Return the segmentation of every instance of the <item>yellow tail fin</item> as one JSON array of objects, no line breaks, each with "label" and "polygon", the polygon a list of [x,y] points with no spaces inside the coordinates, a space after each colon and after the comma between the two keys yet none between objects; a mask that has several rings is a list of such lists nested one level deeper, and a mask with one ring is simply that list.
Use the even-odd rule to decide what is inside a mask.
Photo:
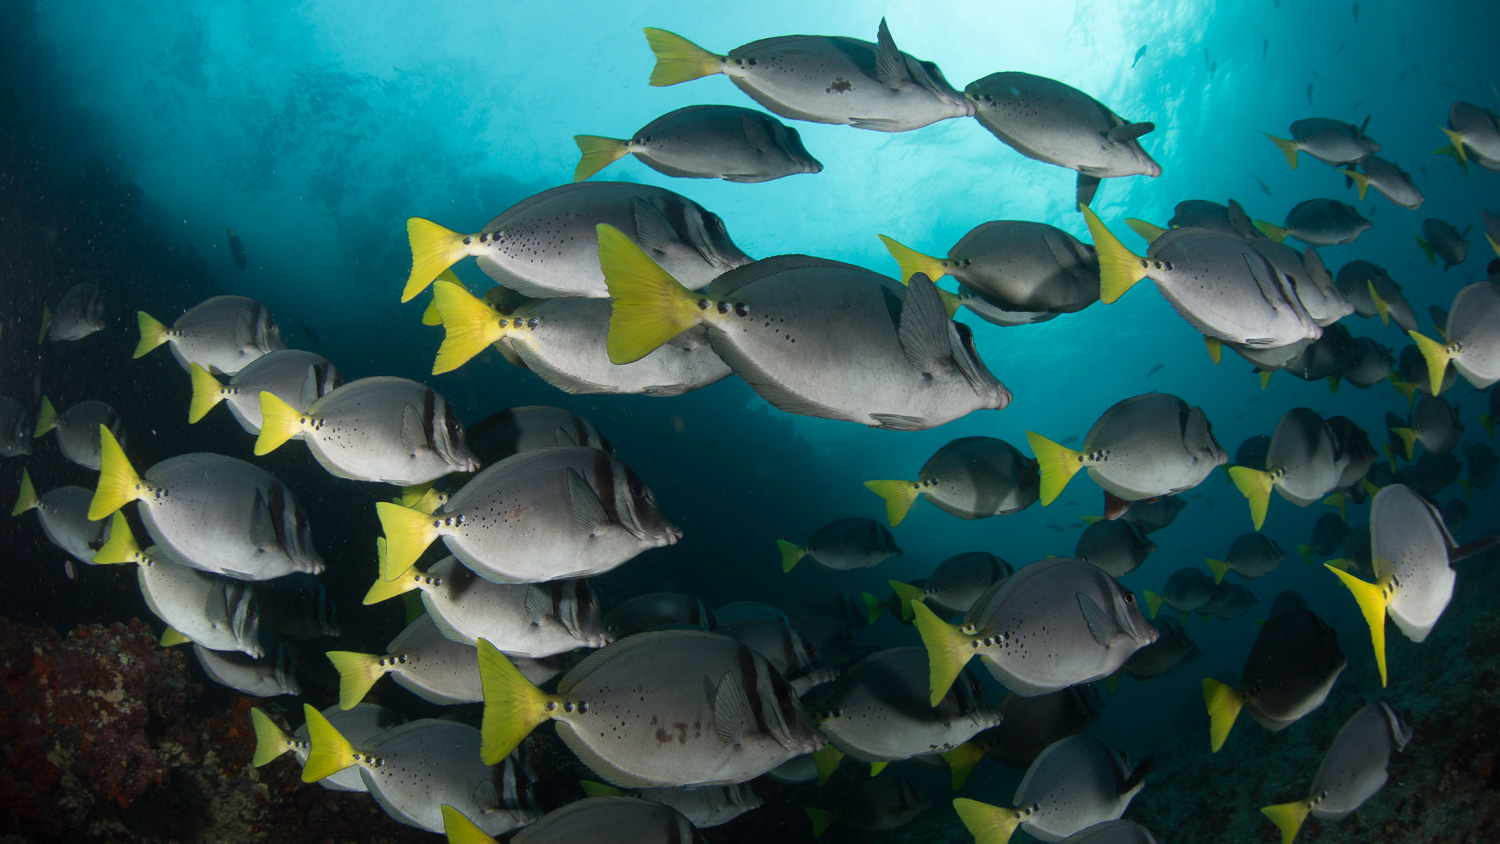
[{"label": "yellow tail fin", "polygon": [[1406,460],[1411,461],[1413,458],[1417,436],[1414,429],[1405,427],[1398,427],[1389,429],[1391,433],[1400,438],[1405,456]]},{"label": "yellow tail fin", "polygon": [[1148,609],[1148,619],[1154,620],[1159,613],[1164,600],[1163,596],[1149,590],[1143,590]]},{"label": "yellow tail fin", "polygon": [[132,501],[141,497],[145,492],[140,478],[131,466],[117,440],[106,425],[100,424],[101,446],[101,464],[99,481],[87,515],[90,520],[100,520]]},{"label": "yellow tail fin", "polygon": [[1414,398],[1416,389],[1414,384],[1404,381],[1390,380],[1392,387],[1406,399],[1409,409],[1414,405]]},{"label": "yellow tail fin", "polygon": [[837,816],[836,812],[810,807],[804,807],[804,812],[812,823],[813,837],[818,840],[827,830],[835,820]]},{"label": "yellow tail fin", "polygon": [[[437,326],[442,324],[442,318],[437,309],[435,296],[429,303],[422,316],[422,324],[429,326]],[[436,280],[449,282],[460,286],[464,286],[462,282],[456,275],[450,267],[438,275]]]},{"label": "yellow tail fin", "polygon": [[1435,267],[1436,261],[1436,256],[1435,251],[1431,244],[1419,236],[1413,235],[1414,239],[1417,244],[1431,265]]},{"label": "yellow tail fin", "polygon": [[1125,224],[1150,244],[1169,230],[1137,218],[1126,218]]},{"label": "yellow tail fin", "polygon": [[164,632],[160,640],[161,647],[168,648],[184,644],[188,644],[192,642],[185,634],[169,626]]},{"label": "yellow tail fin", "polygon": [[825,785],[846,755],[831,742],[812,754],[817,774],[817,782],[819,786]]},{"label": "yellow tail fin", "polygon": [[487,834],[459,811],[451,806],[444,804],[440,808],[448,844],[498,844],[497,840]]},{"label": "yellow tail fin", "polygon": [[341,771],[357,763],[357,752],[351,743],[316,709],[309,704],[303,704],[309,736],[309,751],[301,776],[302,781],[309,783],[318,781]]},{"label": "yellow tail fin", "polygon": [[1340,168],[1340,172],[1347,176],[1354,183],[1358,190],[1358,198],[1361,202],[1365,199],[1370,183],[1369,177],[1365,174],[1352,170]]},{"label": "yellow tail fin", "polygon": [[547,695],[526,679],[488,640],[480,639],[478,643],[480,672],[484,703],[481,731],[482,736],[481,755],[485,764],[496,765],[506,756],[540,724],[549,719],[549,709],[555,711],[562,698]]},{"label": "yellow tail fin", "polygon": [[913,619],[914,612],[913,607],[914,603],[922,602],[925,590],[896,580],[889,580],[888,583],[900,600],[902,619],[909,621]]},{"label": "yellow tail fin", "polygon": [[426,575],[420,571],[410,570],[391,581],[387,581],[378,577],[367,592],[362,601],[364,605],[376,604],[419,588]]},{"label": "yellow tail fin", "polygon": [[1305,544],[1298,544],[1297,548],[1303,557],[1305,566],[1310,566],[1312,562],[1315,549],[1311,545]]},{"label": "yellow tail fin", "polygon": [[388,502],[377,502],[376,509],[384,531],[387,544],[380,577],[385,580],[394,580],[412,567],[426,549],[439,534],[432,516]]},{"label": "yellow tail fin", "polygon": [[388,672],[387,660],[377,656],[352,652],[333,651],[326,654],[340,675],[340,690],[339,707],[344,710],[352,709],[361,701],[375,683]]},{"label": "yellow tail fin", "polygon": [[265,765],[292,749],[293,740],[263,712],[258,708],[252,707],[250,712],[252,724],[256,738],[256,747],[250,765],[254,767],[260,767]]},{"label": "yellow tail fin", "polygon": [[1205,702],[1211,721],[1210,727],[1211,749],[1215,753],[1223,746],[1234,723],[1244,704],[1244,696],[1241,691],[1211,678],[1206,678],[1201,682]]},{"label": "yellow tail fin", "polygon": [[697,305],[702,298],[686,288],[651,259],[622,232],[606,223],[597,226],[600,264],[609,291],[614,300],[606,344],[611,363],[624,364],[639,360],[666,342],[699,322],[702,311]]},{"label": "yellow tail fin", "polygon": [[1274,371],[1267,370],[1259,372],[1260,388],[1262,391],[1266,390]]},{"label": "yellow tail fin", "polygon": [[904,519],[912,506],[920,495],[922,488],[920,482],[900,480],[872,480],[864,483],[865,487],[885,500],[888,519],[891,528],[899,525]]},{"label": "yellow tail fin", "polygon": [[1389,305],[1377,291],[1375,286],[1373,280],[1367,280],[1367,288],[1371,299],[1376,308],[1378,315],[1382,321],[1383,325],[1389,326],[1390,322],[1390,310]]},{"label": "yellow tail fin", "polygon": [[1427,364],[1432,394],[1436,396],[1441,393],[1447,366],[1454,356],[1453,349],[1412,330],[1407,332],[1412,338]]},{"label": "yellow tail fin", "polygon": [[1278,243],[1284,242],[1289,233],[1289,227],[1279,226],[1264,220],[1255,220],[1253,223],[1254,227],[1267,237]]},{"label": "yellow tail fin", "polygon": [[508,319],[499,314],[484,301],[474,296],[461,286],[445,281],[439,280],[433,283],[434,303],[445,331],[445,338],[438,351],[432,370],[433,374],[442,374],[457,369],[504,335]]},{"label": "yellow tail fin", "polygon": [[253,449],[255,456],[262,456],[274,450],[303,431],[307,416],[272,393],[262,391],[259,398],[262,415],[262,425]]},{"label": "yellow tail fin", "polygon": [[627,795],[623,790],[610,785],[590,780],[580,780],[579,785],[588,797],[615,796]]},{"label": "yellow tail fin", "polygon": [[1267,514],[1273,483],[1270,473],[1242,466],[1233,466],[1228,469],[1231,480],[1248,501],[1255,530],[1259,531],[1263,525]]},{"label": "yellow tail fin", "polygon": [[198,363],[194,362],[189,364],[192,387],[192,396],[189,409],[188,420],[190,424],[195,423],[203,418],[209,411],[226,397],[226,393],[221,383]]},{"label": "yellow tail fin", "polygon": [[888,608],[885,602],[869,592],[862,592],[861,595],[866,606],[867,616],[867,626],[874,626],[883,612]]},{"label": "yellow tail fin", "polygon": [[974,769],[985,756],[985,752],[972,742],[965,742],[951,750],[940,754],[942,759],[950,766],[952,788],[955,792],[961,788]]},{"label": "yellow tail fin", "polygon": [[145,558],[130,529],[123,512],[116,511],[111,516],[110,538],[97,550],[92,559],[95,564],[111,564],[142,563]]},{"label": "yellow tail fin", "polygon": [[133,354],[133,358],[138,359],[167,341],[168,337],[168,328],[143,311],[138,311],[137,316],[141,338]]},{"label": "yellow tail fin", "polygon": [[940,619],[923,603],[911,603],[916,625],[929,657],[930,704],[935,707],[946,695],[972,654],[971,638]]},{"label": "yellow tail fin", "polygon": [[11,512],[12,517],[17,516],[38,506],[38,498],[28,472],[24,468],[18,498]]},{"label": "yellow tail fin", "polygon": [[1031,431],[1026,431],[1026,437],[1038,461],[1040,477],[1040,501],[1045,506],[1050,505],[1060,494],[1074,475],[1084,465],[1081,452],[1075,451]]},{"label": "yellow tail fin", "polygon": [[1212,337],[1205,335],[1203,339],[1208,353],[1212,362],[1217,365],[1221,362],[1222,356],[1222,341],[1218,338]]},{"label": "yellow tail fin", "polygon": [[1385,623],[1386,609],[1389,599],[1387,589],[1378,584],[1368,583],[1334,566],[1325,564],[1344,584],[1351,592],[1362,612],[1371,632],[1372,643],[1383,688],[1387,683],[1387,668],[1385,654]]},{"label": "yellow tail fin", "polygon": [[574,139],[581,152],[581,159],[574,169],[573,182],[584,181],[610,164],[630,153],[628,141],[599,136],[585,135],[575,135]]},{"label": "yellow tail fin", "polygon": [[1304,800],[1264,807],[1260,811],[1279,828],[1282,834],[1282,844],[1291,844],[1310,811],[1309,801]]},{"label": "yellow tail fin", "polygon": [[648,26],[644,31],[649,45],[656,57],[656,64],[650,76],[650,85],[658,87],[674,85],[720,72],[724,58],[708,51],[673,33]]},{"label": "yellow tail fin", "polygon": [[904,285],[914,274],[921,273],[927,275],[929,279],[935,283],[947,273],[943,260],[914,250],[885,235],[878,235],[892,256],[898,263],[900,270],[900,279]]},{"label": "yellow tail fin", "polygon": [[1456,131],[1444,126],[1439,125],[1439,129],[1446,135],[1452,145],[1454,157],[1462,164],[1466,165],[1467,161],[1467,154],[1465,148],[1465,141],[1463,133]]},{"label": "yellow tail fin", "polygon": [[50,307],[44,306],[41,323],[37,341],[39,346],[43,344],[49,331],[52,319]]},{"label": "yellow tail fin", "polygon": [[1494,439],[1495,433],[1495,418],[1489,414],[1480,414],[1479,421],[1486,432],[1488,438]]},{"label": "yellow tail fin", "polygon": [[1112,304],[1133,286],[1147,275],[1145,260],[1132,252],[1120,242],[1093,211],[1087,205],[1079,205],[1094,243],[1100,264],[1101,282],[1100,300],[1105,304]]},{"label": "yellow tail fin", "polygon": [[1222,583],[1229,569],[1227,562],[1220,560],[1209,558],[1205,560],[1208,567],[1214,575],[1214,581],[1216,585]]},{"label": "yellow tail fin", "polygon": [[995,806],[966,798],[956,798],[953,802],[954,808],[963,823],[975,840],[975,844],[1007,844],[1016,829],[1020,824],[1022,816],[1018,811]]},{"label": "yellow tail fin", "polygon": [[54,407],[48,398],[43,395],[36,425],[32,434],[33,439],[39,438],[52,430],[56,427],[57,414]]},{"label": "yellow tail fin", "polygon": [[420,217],[410,217],[407,222],[409,242],[412,253],[412,268],[401,298],[403,303],[411,300],[456,262],[468,254],[466,239],[472,238]]},{"label": "yellow tail fin", "polygon": [[777,545],[781,555],[783,572],[788,574],[807,553],[807,548],[785,540],[777,540]]},{"label": "yellow tail fin", "polygon": [[1268,133],[1262,132],[1266,137],[1276,144],[1283,154],[1290,168],[1295,170],[1298,166],[1298,159],[1299,147],[1294,140],[1277,137]]}]

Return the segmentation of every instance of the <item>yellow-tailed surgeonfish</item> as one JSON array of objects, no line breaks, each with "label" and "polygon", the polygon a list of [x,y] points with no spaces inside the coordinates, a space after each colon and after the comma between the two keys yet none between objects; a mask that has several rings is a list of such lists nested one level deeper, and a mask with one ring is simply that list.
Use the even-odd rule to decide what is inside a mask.
[{"label": "yellow-tailed surgeonfish", "polygon": [[101,401],[90,400],[77,403],[60,414],[56,412],[49,399],[44,396],[41,401],[37,424],[32,437],[39,438],[50,431],[55,433],[59,449],[69,461],[92,470],[100,470],[101,426],[107,428],[122,444],[125,440],[122,417],[112,406]]},{"label": "yellow-tailed surgeonfish", "polygon": [[320,354],[294,349],[282,349],[267,354],[248,364],[225,383],[196,363],[189,365],[193,391],[189,412],[189,423],[196,423],[220,402],[225,403],[233,417],[248,434],[259,435],[262,422],[260,392],[270,392],[301,413],[315,401],[344,383],[336,367]]},{"label": "yellow-tailed surgeonfish", "polygon": [[1414,331],[1409,331],[1428,366],[1428,384],[1448,385],[1444,379],[1448,363],[1477,389],[1486,389],[1500,379],[1500,287],[1487,281],[1470,285],[1460,290],[1453,300],[1442,343]]},{"label": "yellow-tailed surgeonfish", "polygon": [[1282,138],[1262,132],[1281,149],[1290,167],[1296,170],[1299,152],[1305,152],[1326,163],[1337,167],[1357,163],[1365,157],[1381,151],[1381,144],[1365,134],[1370,118],[1358,127],[1335,119],[1316,117],[1294,121],[1290,126],[1291,138]]},{"label": "yellow-tailed surgeonfish", "polygon": [[1229,469],[1230,478],[1249,503],[1253,525],[1257,531],[1263,526],[1273,488],[1286,500],[1303,507],[1321,500],[1336,489],[1350,461],[1350,455],[1342,451],[1335,432],[1324,418],[1310,408],[1296,407],[1283,414],[1272,436],[1263,469],[1235,465]]},{"label": "yellow-tailed surgeonfish", "polygon": [[790,572],[804,557],[829,572],[868,568],[902,554],[889,529],[873,520],[861,516],[835,520],[818,529],[805,544],[798,544],[785,540],[777,540],[784,572]]},{"label": "yellow-tailed surgeonfish", "polygon": [[241,296],[223,295],[207,299],[185,312],[169,328],[142,311],[137,314],[141,337],[133,356],[139,358],[166,342],[185,372],[195,362],[214,375],[233,375],[250,362],[269,352],[285,348],[276,321],[266,307],[256,300]]},{"label": "yellow-tailed surgeonfish", "polygon": [[740,183],[763,182],[794,174],[822,172],[823,166],[806,150],[796,130],[761,112],[736,106],[718,105],[696,105],[674,110],[648,123],[628,139],[583,135],[573,136],[582,154],[572,180],[581,182],[625,155],[632,155],[651,168],[668,176],[690,178],[714,178]]},{"label": "yellow-tailed surgeonfish", "polygon": [[76,341],[104,329],[102,293],[96,285],[82,282],[69,288],[54,307],[50,308],[48,318],[44,320],[43,336],[50,341]]},{"label": "yellow-tailed surgeonfish", "polygon": [[1329,198],[1318,198],[1300,202],[1289,211],[1282,226],[1258,220],[1254,223],[1266,236],[1278,242],[1284,241],[1287,237],[1295,238],[1312,247],[1321,247],[1351,243],[1374,225],[1353,205]]},{"label": "yellow-tailed surgeonfish", "polygon": [[1019,512],[1035,502],[1039,494],[1039,477],[1037,463],[1003,440],[990,437],[963,437],[949,442],[932,455],[919,469],[915,480],[874,480],[865,482],[865,486],[885,500],[889,523],[893,527],[899,524],[919,497],[925,497],[942,510],[961,519],[972,520]]}]

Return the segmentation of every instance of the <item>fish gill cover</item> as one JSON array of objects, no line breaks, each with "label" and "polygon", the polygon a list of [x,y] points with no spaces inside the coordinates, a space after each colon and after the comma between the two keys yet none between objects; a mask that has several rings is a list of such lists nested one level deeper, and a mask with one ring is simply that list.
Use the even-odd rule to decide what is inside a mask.
[{"label": "fish gill cover", "polygon": [[[1162,841],[1272,840],[1273,826],[1255,810],[1303,797],[1341,724],[1369,701],[1384,697],[1417,728],[1389,783],[1353,820],[1310,820],[1299,835],[1409,841],[1419,835],[1484,841],[1495,829],[1494,670],[1480,667],[1500,648],[1493,565],[1458,563],[1453,603],[1419,646],[1388,625],[1384,643],[1387,687],[1370,652],[1369,482],[1404,483],[1440,504],[1456,544],[1495,532],[1497,505],[1483,470],[1484,441],[1498,407],[1471,364],[1441,393],[1458,415],[1458,447],[1409,462],[1401,435],[1434,361],[1416,358],[1386,378],[1414,328],[1436,346],[1456,293],[1493,275],[1481,209],[1496,210],[1495,139],[1484,135],[1484,109],[1499,109],[1490,39],[1500,15],[1491,3],[1416,18],[1403,3],[945,3],[893,6],[772,2],[742,6],[8,3],[0,8],[0,473],[18,514],[0,532],[13,586],[0,593],[13,793],[24,796],[0,827],[34,837],[94,829],[99,840],[381,838],[404,832],[364,797],[293,785],[297,774],[246,767],[254,747],[247,697],[214,680],[231,676],[241,689],[302,691],[259,701],[288,730],[303,722],[299,704],[332,707],[341,686],[327,651],[382,655],[421,606],[415,585],[372,601],[379,566],[376,503],[396,489],[330,476],[295,441],[255,458],[252,438],[223,410],[187,423],[195,382],[164,350],[133,360],[142,310],[169,327],[186,310],[217,294],[253,297],[278,321],[285,345],[325,356],[347,380],[396,375],[432,386],[477,440],[481,420],[511,406],[550,405],[574,411],[611,442],[682,538],[588,580],[605,611],[645,593],[684,592],[716,611],[742,599],[783,607],[820,660],[807,676],[849,667],[864,653],[920,643],[888,581],[919,586],[947,558],[974,550],[1022,567],[1047,556],[1074,556],[1085,521],[1124,507],[1075,476],[1046,506],[966,521],[922,500],[891,531],[902,554],[866,569],[782,571],[775,541],[802,542],[842,517],[886,521],[887,503],[860,486],[874,478],[914,483],[929,458],[958,437],[993,437],[1042,458],[1029,432],[1086,457],[1091,426],[1120,401],[1157,390],[1180,398],[1210,420],[1228,466],[1255,463],[1238,448],[1296,407],[1347,418],[1369,436],[1371,460],[1331,501],[1353,529],[1345,547],[1310,561],[1351,558],[1350,575],[1300,564],[1295,553],[1258,579],[1232,573],[1171,637],[1189,657],[1097,685],[1108,704],[1089,729],[1134,760],[1157,756],[1127,814]],[[437,377],[431,365],[450,325],[421,324],[427,294],[401,304],[412,264],[407,218],[474,235],[519,201],[572,182],[584,143],[573,136],[641,143],[584,183],[625,182],[676,191],[719,219],[745,256],[810,255],[894,277],[918,265],[957,298],[978,359],[1014,398],[925,431],[885,431],[771,408],[763,380],[720,345],[735,375],[680,396],[568,394],[516,337]],[[160,626],[129,565],[86,565],[106,537],[78,505],[100,484],[45,438],[32,438],[45,395],[60,412],[89,399],[110,403],[130,465],[149,480],[149,468],[169,458],[204,451],[253,462],[287,485],[260,539],[307,529],[326,570],[296,585],[218,600],[237,632],[257,618],[268,656],[211,676],[189,660],[143,658],[142,618]],[[1211,212],[1273,298],[1323,326],[1343,328],[1390,351],[1359,368],[1346,347],[1296,360],[1228,331],[1236,315],[1175,295],[1171,273],[1160,267],[1112,304],[1094,303],[1030,325],[956,248],[987,220],[1034,221],[1103,244],[1076,204],[1094,187],[1069,167],[1104,148],[1139,150],[1161,167],[1159,177],[1132,151],[1089,202],[1100,223],[1130,254],[1190,265],[1184,235],[1166,235],[1152,250],[1128,229],[1204,224],[1185,199],[1243,205],[1243,215]],[[1336,633],[1349,662],[1326,703],[1279,733],[1242,723],[1216,755],[1201,687],[1204,677],[1236,687],[1265,617],[1293,589]],[[813,785],[754,779],[763,806],[705,835],[712,840],[810,839],[804,809],[833,812],[827,836],[962,836],[945,772],[902,761],[891,768],[934,802],[897,832],[861,832],[852,821],[866,767],[847,759],[821,790]],[[774,65],[769,49],[735,48],[781,35],[840,36],[866,43],[837,53],[865,77],[845,72],[779,110],[750,76],[652,85],[653,44],[642,28],[664,29],[714,54]],[[1218,470],[1178,496],[1187,507],[1149,537],[1158,549],[1120,580],[1144,608],[1165,592],[1160,612],[1176,614],[1168,578],[1219,556],[1254,525],[1242,490]],[[1310,198],[1350,203],[1372,225],[1352,242],[1318,248],[1332,274],[1356,259],[1383,267],[1407,300],[1344,293],[1357,312],[1322,324],[1294,229],[1276,254],[1259,233],[1289,226],[1293,207]],[[660,117],[695,104],[775,112],[797,143],[762,121],[726,120],[702,136],[727,146],[720,160],[774,148],[786,174],[758,184],[672,177],[671,169],[704,166],[663,137],[636,138]],[[1036,136],[1003,121],[1005,99],[1054,80],[1082,93],[1079,137]],[[909,132],[866,131],[810,118],[817,95],[926,97]],[[581,797],[576,779],[597,779],[545,725],[526,744],[541,810]],[[1262,528],[1285,549],[1310,543],[1323,503],[1298,508],[1268,487]],[[558,526],[610,515],[604,479],[578,474],[554,491]],[[414,721],[451,712],[479,726],[480,705],[427,704],[394,683],[374,685],[367,697]],[[711,238],[678,205],[632,215],[629,237]],[[1021,771],[980,763],[957,796],[1008,806]],[[1420,212],[1381,192],[1389,168],[1340,159],[1337,149],[1371,148],[1419,188]],[[101,290],[104,329],[78,338],[64,293],[83,282]],[[896,360],[933,360],[933,330],[904,326],[902,306],[889,305]],[[1429,263],[1423,220],[1436,217],[1468,237],[1458,266]],[[328,389],[302,380],[276,394],[298,413]],[[405,416],[379,439],[403,443],[442,432]],[[540,599],[523,603],[547,624],[594,616]],[[133,765],[159,783],[80,775],[83,766]],[[227,330],[253,356],[275,346],[252,324]],[[560,666],[517,660],[522,675],[549,691]],[[995,480],[949,481],[944,494],[984,498]],[[1150,440],[1202,441],[1185,415]],[[455,278],[478,295],[494,283],[461,259]],[[1045,254],[1094,270],[1056,235]],[[180,794],[207,795],[205,813],[174,813]],[[83,703],[44,690],[58,684],[100,693]],[[337,801],[363,801],[361,821],[339,820]],[[971,662],[992,703],[1007,691]],[[1084,612],[1107,640],[1110,607]],[[142,548],[161,541],[133,518],[130,529]],[[885,41],[914,61],[880,61]],[[1371,175],[1368,193],[1336,167]]]}]

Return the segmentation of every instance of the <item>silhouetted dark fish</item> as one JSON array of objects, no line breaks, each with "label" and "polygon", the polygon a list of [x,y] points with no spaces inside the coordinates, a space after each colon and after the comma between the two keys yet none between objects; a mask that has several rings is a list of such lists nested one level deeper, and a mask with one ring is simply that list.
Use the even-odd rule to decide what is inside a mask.
[{"label": "silhouetted dark fish", "polygon": [[317,332],[305,321],[300,321],[299,324],[301,331],[306,337],[310,341],[314,344],[321,344],[321,339]]},{"label": "silhouetted dark fish", "polygon": [[247,257],[241,239],[237,236],[232,228],[226,230],[231,254],[232,262],[242,271],[247,268]]},{"label": "silhouetted dark fish", "polygon": [[1148,372],[1146,377],[1149,377],[1160,371],[1164,368],[1164,364],[1157,364],[1152,366]]},{"label": "silhouetted dark fish", "polygon": [[1145,45],[1143,44],[1135,54],[1131,67],[1133,68],[1146,53],[1149,45]]}]

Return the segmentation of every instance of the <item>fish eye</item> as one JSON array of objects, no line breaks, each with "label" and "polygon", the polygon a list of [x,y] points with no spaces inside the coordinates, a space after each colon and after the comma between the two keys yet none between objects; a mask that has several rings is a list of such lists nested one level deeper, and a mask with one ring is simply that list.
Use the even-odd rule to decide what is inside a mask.
[{"label": "fish eye", "polygon": [[632,496],[636,498],[641,498],[645,496],[646,491],[644,485],[639,481],[632,481],[629,485],[629,490]]},{"label": "fish eye", "polygon": [[1124,594],[1124,600],[1127,606],[1133,606],[1136,604],[1136,600],[1134,594],[1128,592]]}]

